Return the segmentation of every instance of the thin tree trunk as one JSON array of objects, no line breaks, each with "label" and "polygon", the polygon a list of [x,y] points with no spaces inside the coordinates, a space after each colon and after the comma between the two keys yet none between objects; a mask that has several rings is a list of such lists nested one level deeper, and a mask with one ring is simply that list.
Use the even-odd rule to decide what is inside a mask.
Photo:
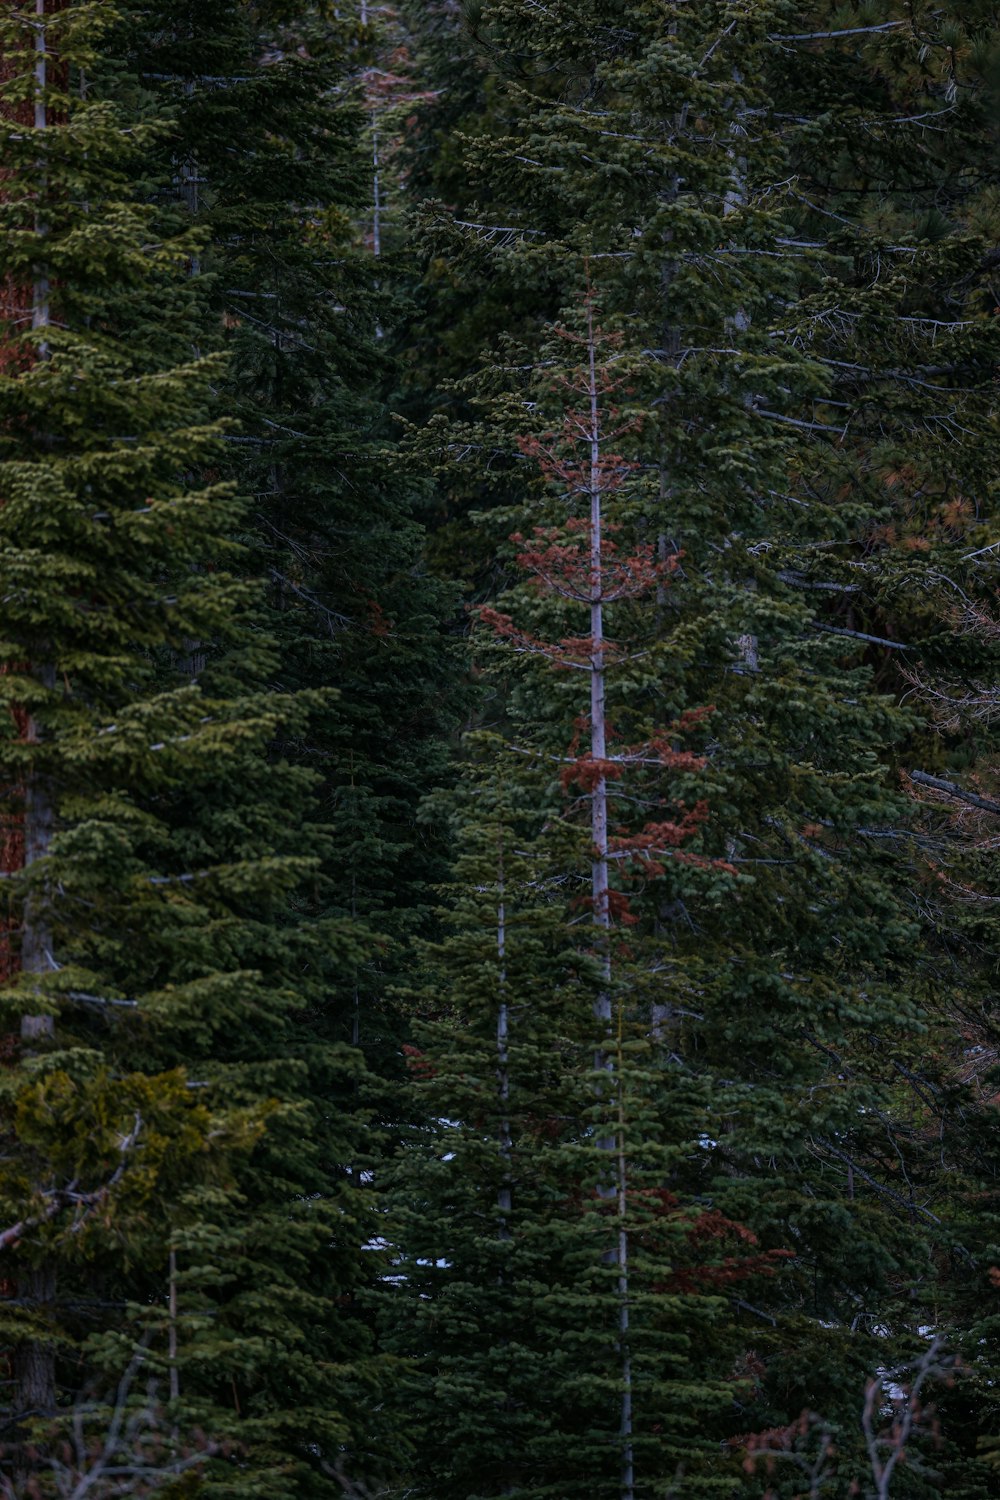
[{"label": "thin tree trunk", "polygon": [[[499,1148],[503,1173],[497,1196],[499,1215],[498,1237],[500,1241],[510,1241],[509,1219],[512,1209],[512,1193],[510,1181],[511,1136],[509,1114],[509,1012],[506,987],[506,913],[503,832],[501,828],[498,855],[497,952],[499,993],[496,1034],[497,1054],[497,1085],[501,1116],[499,1124]],[[508,1390],[504,1406],[509,1413],[514,1403],[514,1393]],[[516,1487],[512,1480],[504,1488],[504,1494],[513,1494]],[[498,1275],[498,1285],[503,1285],[506,1278],[502,1266]],[[517,1455],[510,1453],[507,1460],[512,1467]]]},{"label": "thin tree trunk", "polygon": [[[54,827],[54,814],[51,788],[46,778],[32,768],[28,773],[25,795],[25,869],[48,855]],[[22,972],[42,974],[54,967],[47,898],[44,891],[36,889],[25,900],[21,956]],[[42,132],[48,128],[47,102],[48,56],[45,22],[46,0],[36,0],[34,128]],[[32,299],[32,328],[36,331],[50,326],[49,281],[44,267],[40,265],[34,279]],[[23,1015],[21,1023],[21,1038],[28,1041],[52,1035],[54,1029],[51,1015]],[[41,683],[48,688],[54,687],[55,673],[51,664],[34,663],[34,672]],[[41,736],[37,722],[33,716],[28,720],[27,741],[37,744]],[[48,227],[36,216],[35,232],[38,239],[44,240]],[[45,341],[38,345],[38,357],[45,360],[50,353]],[[43,182],[45,171],[43,156],[38,168]]]},{"label": "thin tree trunk", "polygon": [[[374,258],[380,259],[382,251],[382,212],[383,206],[381,188],[381,170],[377,110],[373,105],[372,114],[372,161],[373,183],[373,215],[372,244]],[[381,324],[377,320],[374,331],[376,339],[381,340],[385,334]]]},{"label": "thin tree trunk", "polygon": [[623,1054],[622,1049],[622,1014],[619,1008],[617,1063],[618,1092],[617,1181],[618,1207],[618,1289],[619,1343],[622,1367],[622,1388],[621,1407],[622,1469],[621,1488],[622,1500],[634,1500],[634,1455],[632,1439],[633,1422],[632,1399],[632,1371],[629,1338],[629,1246],[627,1228],[627,1170],[625,1140],[625,1116],[622,1083]]},{"label": "thin tree trunk", "polygon": [[178,1312],[176,1251],[172,1246],[169,1253],[169,1318],[168,1341],[169,1381],[169,1395],[171,1403],[176,1403],[179,1397],[178,1341],[177,1320]]},{"label": "thin tree trunk", "polygon": [[[20,967],[23,973],[43,975],[55,968],[48,894],[44,887],[33,889],[26,898],[24,906]],[[26,871],[48,855],[54,830],[54,810],[50,785],[44,775],[30,771],[25,794],[25,824],[24,855]],[[24,1014],[21,1021],[21,1040],[30,1041],[54,1035],[54,1023],[51,1014]],[[34,718],[29,720],[29,742],[38,743],[39,735]],[[52,668],[43,668],[37,673],[46,685],[51,685]]]},{"label": "thin tree trunk", "polygon": [[[603,767],[607,760],[606,659],[603,612],[603,587],[601,430],[592,301],[587,302],[590,473],[590,580],[591,688],[590,757],[599,767],[591,794],[592,880],[593,921],[598,930],[598,952],[604,986],[595,1003],[595,1014],[609,1032],[612,1020],[610,927],[611,923],[608,847],[608,790]],[[597,1066],[611,1073],[618,1100],[618,1131],[598,1144],[612,1155],[615,1183],[601,1191],[616,1198],[618,1214],[617,1242],[614,1257],[617,1267],[619,1353],[621,1368],[620,1434],[622,1442],[621,1500],[634,1500],[634,1457],[632,1437],[632,1376],[628,1341],[629,1319],[629,1249],[626,1223],[627,1201],[627,1168],[624,1142],[620,1043],[615,1064],[603,1049],[596,1058]]]},{"label": "thin tree trunk", "polygon": [[[724,217],[728,217],[746,205],[746,157],[740,154],[736,144],[727,153],[732,164],[731,183],[724,197]],[[754,632],[745,632],[738,637],[737,644],[743,671],[756,674],[759,670],[758,638]],[[746,111],[745,101],[740,97],[733,101],[734,115],[730,131],[735,141],[743,139],[745,132],[744,122]],[[731,318],[726,319],[727,329],[735,336],[746,333],[750,327],[750,316],[744,307],[739,307]],[[743,584],[747,592],[755,592],[756,581],[751,576]],[[733,81],[738,90],[742,82],[742,73],[737,69],[733,69]]]},{"label": "thin tree trunk", "polygon": [[[15,1396],[15,1413],[20,1420],[36,1415],[43,1416],[50,1414],[56,1406],[54,1350],[47,1338],[36,1336],[18,1344],[14,1358]],[[24,1270],[17,1279],[17,1297],[27,1310],[40,1312],[44,1316],[54,1300],[56,1287],[55,1269],[50,1261],[40,1266]],[[27,1463],[26,1455],[20,1462]]]},{"label": "thin tree trunk", "polygon": [[[13,1405],[18,1418],[51,1413],[56,1406],[55,1353],[52,1341],[37,1335],[20,1343],[15,1351]],[[24,803],[24,863],[26,871],[48,855],[55,826],[51,782],[34,767],[28,767]],[[54,967],[48,893],[38,886],[24,900],[20,968],[24,974],[45,974]],[[54,1262],[49,1259],[36,1267],[26,1268],[18,1278],[18,1296],[29,1307],[45,1315],[55,1300],[56,1274]],[[48,59],[45,25],[46,0],[36,0],[34,128],[43,131],[48,125],[46,96]],[[47,329],[50,323],[49,279],[41,264],[34,278],[32,293],[32,330]],[[23,1014],[21,1020],[21,1041],[30,1044],[54,1035],[53,1017],[46,1014]],[[56,674],[51,663],[35,663],[32,673],[43,687],[53,688]],[[27,743],[38,745],[42,734],[34,714],[27,719]],[[35,223],[36,237],[43,240],[48,229],[39,215]],[[50,355],[44,340],[37,345],[37,357],[44,360]],[[44,182],[44,159],[38,167]]]},{"label": "thin tree trunk", "polygon": [[[505,1173],[509,1172],[511,1145],[509,1113],[509,1012],[506,993],[506,913],[503,850],[502,840],[498,856],[497,954],[498,958],[499,996],[496,1036],[497,1044],[497,1083],[501,1113],[499,1137],[499,1147]],[[512,1207],[512,1196],[509,1177],[505,1175],[498,1192],[498,1207],[500,1211],[500,1239],[510,1239],[508,1220]]]},{"label": "thin tree trunk", "polygon": [[373,182],[373,252],[376,258],[381,256],[381,220],[382,208],[379,142],[376,110],[372,110],[372,160]]},{"label": "thin tree trunk", "polygon": [[[590,687],[591,703],[590,723],[592,759],[602,767],[595,780],[591,799],[592,817],[592,887],[593,919],[600,931],[600,958],[604,979],[610,984],[610,950],[608,940],[610,924],[608,852],[608,813],[607,780],[602,769],[607,757],[606,730],[606,673],[603,613],[602,526],[602,490],[600,456],[600,418],[596,377],[596,358],[592,308],[588,305],[590,430],[590,548],[591,594],[590,617],[591,651]],[[609,1024],[611,1019],[610,992],[605,990],[598,999],[598,1016]]]},{"label": "thin tree trunk", "polygon": [[[351,1043],[354,1048],[359,1048],[360,1044],[361,1024],[361,1007],[359,977],[357,965],[355,965],[354,976],[351,1030]],[[352,923],[357,921],[357,883],[356,872],[352,870],[351,883],[351,913]],[[352,757],[351,778],[352,793],[354,789],[354,770]]]},{"label": "thin tree trunk", "polygon": [[[375,82],[376,73],[369,73],[369,80],[371,107],[370,121],[371,135],[372,200],[372,250],[375,258],[380,260],[382,252],[382,220],[383,208],[379,130],[378,92]],[[360,0],[360,19],[362,27],[367,27],[370,19],[368,0]],[[385,333],[380,323],[376,322],[374,331],[376,339],[382,339]]]},{"label": "thin tree trunk", "polygon": [[[46,91],[47,85],[47,63],[48,59],[45,20],[46,0],[35,0],[36,29],[35,34],[35,77],[34,126],[37,131],[45,130],[48,124]],[[32,329],[36,330],[49,327],[50,322],[49,289],[48,275],[40,268],[34,281],[32,303]],[[37,237],[44,238],[47,233],[47,227],[40,217],[36,217],[35,231]],[[38,347],[38,357],[45,359],[48,355],[48,346],[43,341]],[[40,186],[46,179],[44,157],[39,164]]]},{"label": "thin tree trunk", "polygon": [[[180,195],[193,220],[197,215],[199,210],[199,171],[197,157],[184,158],[180,163],[178,175]],[[190,266],[190,275],[195,276],[200,275],[200,257],[193,254]],[[190,99],[194,93],[194,81],[189,79],[184,82],[184,93]],[[189,38],[193,37],[193,30],[189,29]]]}]

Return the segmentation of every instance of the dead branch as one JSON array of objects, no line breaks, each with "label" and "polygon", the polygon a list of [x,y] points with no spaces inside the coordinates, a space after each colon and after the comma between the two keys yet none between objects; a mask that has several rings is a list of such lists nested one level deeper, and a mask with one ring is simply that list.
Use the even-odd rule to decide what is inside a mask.
[{"label": "dead branch", "polygon": [[0,1251],[16,1245],[27,1232],[53,1219],[62,1207],[72,1205],[84,1211],[74,1223],[74,1229],[78,1229],[87,1212],[104,1201],[123,1176],[128,1155],[136,1145],[143,1123],[141,1115],[136,1111],[132,1130],[122,1137],[119,1143],[120,1161],[112,1176],[98,1189],[82,1191],[78,1189],[76,1179],[62,1187],[45,1190],[41,1195],[45,1205],[39,1213],[19,1221],[0,1232]]},{"label": "dead branch", "polygon": [[[155,1380],[148,1381],[144,1395],[137,1398],[135,1385],[146,1358],[146,1345],[140,1344],[116,1387],[112,1405],[94,1400],[78,1401],[69,1417],[69,1432],[53,1439],[45,1451],[35,1447],[27,1452],[35,1475],[24,1484],[0,1474],[0,1500],[26,1500],[37,1493],[36,1476],[45,1475],[45,1492],[63,1500],[110,1500],[117,1496],[150,1497],[160,1492],[168,1480],[176,1479],[222,1451],[221,1447],[198,1436],[181,1447],[163,1417]],[[1,1451],[4,1457],[14,1454],[13,1446]]]},{"label": "dead branch", "polygon": [[[951,1368],[955,1362],[945,1356],[943,1340],[935,1336],[922,1356],[908,1371],[880,1372],[867,1385],[862,1417],[862,1425],[874,1482],[876,1500],[888,1500],[891,1482],[896,1467],[906,1459],[907,1445],[924,1416],[919,1394],[928,1381]],[[884,1394],[890,1394],[892,1418],[888,1431],[876,1432],[876,1413],[882,1409],[880,1399]],[[892,1378],[911,1372],[913,1377],[906,1386],[901,1386]]]},{"label": "dead branch", "polygon": [[1000,804],[968,791],[952,782],[918,770],[911,770],[908,774],[911,781],[915,784],[925,786],[944,792],[981,810],[1000,816]]}]

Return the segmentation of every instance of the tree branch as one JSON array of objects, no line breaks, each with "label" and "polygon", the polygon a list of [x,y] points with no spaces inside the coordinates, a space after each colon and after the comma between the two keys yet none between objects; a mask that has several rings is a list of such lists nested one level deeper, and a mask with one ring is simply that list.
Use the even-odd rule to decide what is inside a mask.
[{"label": "tree branch", "polygon": [[908,644],[897,642],[868,633],[825,624],[813,621],[813,628],[823,632],[857,639],[889,648],[903,650],[912,649]]},{"label": "tree branch", "polygon": [[17,1244],[26,1232],[54,1218],[62,1207],[71,1204],[78,1208],[89,1209],[102,1202],[121,1179],[125,1169],[127,1156],[137,1142],[143,1123],[141,1115],[136,1111],[132,1130],[121,1138],[119,1145],[120,1159],[119,1164],[107,1182],[97,1189],[83,1192],[78,1191],[75,1179],[62,1188],[50,1189],[41,1195],[45,1202],[44,1210],[32,1217],[21,1220],[0,1232],[0,1251]]},{"label": "tree branch", "polygon": [[[874,1418],[879,1397],[884,1391],[884,1375],[880,1373],[868,1384],[862,1417],[862,1423],[878,1500],[888,1500],[891,1481],[896,1466],[906,1460],[906,1447],[923,1414],[919,1399],[921,1389],[928,1379],[939,1374],[947,1367],[940,1358],[944,1342],[936,1335],[927,1350],[913,1368],[914,1378],[902,1397],[893,1401],[893,1419],[888,1436],[876,1432]],[[883,1460],[880,1448],[888,1448],[888,1453]]]},{"label": "tree branch", "polygon": [[768,40],[774,42],[811,41],[850,36],[880,33],[896,29],[903,25],[903,21],[892,21],[879,24],[817,32],[790,34],[770,34]]},{"label": "tree branch", "polygon": [[953,782],[930,775],[919,770],[912,770],[908,773],[911,781],[919,785],[927,786],[946,793],[963,801],[981,810],[1000,816],[1000,804],[965,790]]}]

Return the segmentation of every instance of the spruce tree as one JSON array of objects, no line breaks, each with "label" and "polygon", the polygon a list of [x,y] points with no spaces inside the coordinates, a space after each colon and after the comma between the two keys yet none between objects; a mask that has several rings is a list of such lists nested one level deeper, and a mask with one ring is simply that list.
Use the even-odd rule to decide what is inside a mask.
[{"label": "spruce tree", "polygon": [[[240,518],[244,568],[268,580],[255,619],[276,645],[267,680],[303,705],[293,732],[280,729],[272,751],[318,779],[318,798],[302,829],[320,859],[307,891],[262,917],[262,937],[295,956],[303,1002],[288,1056],[262,1031],[261,1045],[281,1061],[282,1096],[298,1104],[287,1135],[272,1126],[268,1176],[256,1160],[251,1200],[286,1220],[290,1200],[312,1206],[292,1278],[285,1236],[264,1230],[240,1277],[221,1285],[199,1337],[227,1328],[216,1358],[220,1379],[187,1385],[258,1412],[275,1460],[312,1442],[324,1483],[390,1459],[390,1444],[363,1420],[343,1427],[344,1337],[364,1339],[357,1293],[378,1269],[374,1253],[343,1264],[328,1249],[344,1240],[343,1190],[371,1192],[383,1141],[368,1119],[397,1128],[400,1024],[388,992],[406,965],[405,941],[429,922],[428,882],[440,867],[440,840],[415,818],[419,797],[444,775],[443,732],[455,713],[457,666],[443,633],[450,597],[421,568],[419,516],[427,485],[396,460],[382,396],[394,379],[387,348],[394,318],[396,272],[388,248],[376,262],[366,241],[369,178],[365,118],[351,89],[364,83],[369,46],[352,17],[333,18],[306,5],[254,12],[229,1],[211,6],[174,5],[154,16],[128,5],[103,55],[100,85],[134,119],[153,109],[169,112],[173,128],[146,156],[141,190],[160,225],[198,225],[204,240],[189,268],[187,334],[204,350],[223,346],[229,358],[219,402],[239,419],[221,467],[253,499]],[[263,1327],[279,1331],[287,1357],[244,1358]],[[372,1237],[361,1210],[349,1229],[354,1251]],[[177,809],[196,825],[211,816],[208,802]],[[226,1258],[229,1232],[216,1228],[218,1258]],[[373,1068],[363,1075],[351,1047],[359,1048]],[[317,684],[333,684],[332,695],[309,694]],[[209,1229],[192,1222],[192,1242]],[[322,1434],[336,1433],[334,1457]]]},{"label": "spruce tree", "polygon": [[[902,782],[923,805],[908,850],[913,904],[923,920],[926,947],[919,977],[921,1004],[934,1029],[899,1090],[900,1119],[909,1114],[908,1172],[941,1222],[934,1275],[912,1291],[912,1324],[941,1337],[967,1361],[967,1375],[936,1397],[944,1441],[935,1459],[941,1485],[956,1494],[992,1493],[996,1480],[983,1468],[981,1434],[993,1424],[982,1403],[996,1363],[995,1326],[982,1296],[995,1258],[995,1154],[989,1150],[994,1034],[986,973],[989,887],[982,858],[991,836],[993,789],[989,693],[994,645],[992,560],[996,418],[991,390],[995,358],[995,19],[987,7],[856,12],[857,35],[804,42],[786,60],[782,85],[796,112],[804,99],[841,110],[832,140],[804,130],[796,142],[804,231],[811,239],[832,212],[853,225],[855,252],[814,296],[813,345],[836,372],[837,395],[852,437],[838,446],[841,484],[868,497],[872,519],[842,536],[840,576],[852,589],[841,605],[841,621],[898,644],[875,647],[881,680],[919,715],[901,761]],[[858,309],[852,318],[829,315],[832,304]],[[838,14],[814,22],[816,29],[844,21]]]}]

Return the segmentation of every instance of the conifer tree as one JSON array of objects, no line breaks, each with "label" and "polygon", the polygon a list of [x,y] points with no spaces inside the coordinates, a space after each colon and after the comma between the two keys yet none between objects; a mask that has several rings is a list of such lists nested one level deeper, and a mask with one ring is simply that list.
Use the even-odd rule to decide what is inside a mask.
[{"label": "conifer tree", "polygon": [[[919,653],[939,629],[930,612],[902,642],[888,619],[853,612],[859,579],[840,561],[842,538],[870,538],[882,519],[867,483],[854,483],[898,409],[899,387],[915,392],[906,420],[945,421],[953,397],[900,358],[911,297],[930,296],[940,253],[897,258],[911,270],[886,299],[877,288],[878,247],[835,197],[813,217],[782,186],[823,128],[804,97],[788,109],[796,58],[842,22],[789,8],[606,6],[535,11],[488,3],[469,13],[475,38],[493,70],[493,135],[464,143],[472,189],[449,223],[435,208],[433,249],[462,272],[479,262],[492,280],[486,303],[515,311],[515,331],[461,394],[493,401],[486,420],[441,424],[428,439],[466,456],[470,477],[446,478],[459,504],[472,493],[497,505],[480,523],[479,538],[499,544],[520,501],[525,466],[515,443],[545,358],[538,326],[590,258],[607,318],[620,323],[634,365],[635,405],[647,408],[645,536],[660,558],[681,557],[660,618],[663,672],[635,700],[714,706],[707,757],[705,853],[733,864],[743,879],[717,908],[684,893],[649,911],[648,924],[698,997],[675,1045],[686,1072],[705,1086],[704,1147],[690,1154],[683,1170],[690,1188],[710,1174],[712,1205],[795,1257],[757,1306],[733,1319],[756,1380],[733,1434],[818,1409],[855,1442],[865,1374],[886,1357],[886,1331],[910,1357],[919,1335],[911,1287],[932,1280],[933,1257],[962,1250],[933,1207],[943,1183],[920,1144],[927,1117],[920,1093],[924,1054],[944,1041],[939,1012],[927,1006],[920,915],[912,900],[912,811],[899,787],[895,760],[917,721],[894,705],[885,663],[902,646]],[[865,317],[892,319],[899,381],[865,385],[863,438],[849,448],[863,412],[841,419],[845,359],[816,342],[843,315],[844,327],[866,329]],[[942,584],[915,565],[907,578],[911,596]],[[985,391],[972,388],[966,410],[982,418]],[[553,713],[548,699],[535,697],[536,717]],[[970,359],[973,374],[988,351],[982,343]],[[898,599],[898,578],[877,580]]]},{"label": "conifer tree", "polygon": [[[937,1457],[940,1484],[953,1493],[988,1493],[995,1482],[982,1466],[981,1431],[992,1423],[980,1404],[996,1363],[995,1325],[979,1312],[995,1255],[995,1154],[982,1144],[990,1133],[995,1037],[983,971],[990,885],[980,883],[993,815],[990,692],[994,643],[992,560],[996,418],[991,388],[995,358],[995,19],[987,7],[891,8],[850,15],[856,34],[802,43],[782,83],[794,113],[804,99],[844,107],[833,142],[804,131],[796,143],[805,230],[811,239],[833,212],[853,226],[856,249],[816,295],[813,347],[835,368],[842,421],[852,437],[837,446],[842,483],[870,499],[871,519],[842,535],[840,576],[850,587],[850,623],[882,638],[880,676],[919,716],[902,762],[903,782],[922,803],[920,825],[908,847],[914,905],[923,919],[927,944],[920,978],[921,1000],[934,1036],[914,1061],[910,1174],[943,1222],[940,1237],[951,1251],[938,1257],[919,1322],[962,1352],[969,1373],[937,1398],[944,1443]],[[809,30],[847,24],[843,15],[819,13]]]},{"label": "conifer tree", "polygon": [[[399,1046],[386,990],[396,963],[384,945],[427,921],[424,887],[440,873],[440,851],[415,818],[419,798],[444,775],[444,737],[452,718],[460,670],[444,639],[452,595],[426,573],[419,554],[428,484],[398,459],[386,407],[396,375],[387,350],[397,312],[397,266],[391,241],[372,254],[370,146],[362,97],[371,94],[377,27],[358,12],[336,17],[307,4],[254,12],[230,0],[206,7],[177,2],[154,22],[137,6],[118,45],[133,84],[176,112],[177,126],[163,154],[173,167],[178,192],[168,211],[182,208],[211,238],[198,263],[201,296],[210,302],[205,345],[224,339],[231,374],[222,399],[241,422],[228,469],[255,500],[244,530],[254,569],[270,581],[266,620],[280,646],[277,683],[292,690],[327,682],[337,689],[336,706],[315,714],[293,753],[324,776],[324,817],[333,837],[326,889],[338,912],[377,932],[379,941],[355,975],[344,974],[338,1006],[337,1034],[356,1039],[381,1069]],[[197,196],[185,189],[186,173],[197,179]]]},{"label": "conifer tree", "polygon": [[[163,238],[159,207],[135,199],[165,123],[130,119],[95,84],[112,52],[117,16],[106,6],[75,4],[35,17],[33,4],[9,7],[0,19],[5,70],[3,275],[11,288],[34,288],[28,321],[15,305],[6,321],[0,485],[5,574],[3,693],[11,711],[3,750],[10,821],[25,823],[26,868],[2,885],[21,963],[2,991],[8,1018],[21,1018],[24,1042],[6,1075],[2,1245],[14,1268],[3,1306],[5,1339],[19,1373],[7,1411],[9,1436],[32,1424],[42,1440],[80,1390],[119,1378],[137,1341],[160,1381],[178,1443],[200,1423],[216,1445],[202,1488],[217,1495],[341,1493],[341,1476],[368,1467],[366,1335],[346,1305],[361,1278],[368,1230],[346,1167],[360,1152],[353,1114],[327,1105],[357,1087],[358,1062],[323,1022],[333,978],[359,963],[361,948],[323,890],[324,839],[315,808],[316,775],[287,754],[322,696],[266,691],[278,668],[238,537],[246,507],[222,475],[226,430],[214,417],[223,364],[219,354],[196,354],[199,295],[189,272],[206,243],[199,228]],[[45,128],[11,118],[25,98],[45,109]],[[57,64],[37,75],[39,38]]]},{"label": "conifer tree", "polygon": [[[269,582],[254,617],[276,646],[267,674],[272,687],[301,695],[294,733],[281,729],[270,753],[298,766],[301,783],[319,773],[319,802],[303,809],[299,834],[319,860],[307,890],[261,914],[260,936],[296,968],[299,999],[294,1032],[282,1041],[255,1027],[255,1038],[281,1077],[268,1088],[290,1104],[287,1126],[272,1120],[266,1172],[259,1152],[246,1190],[260,1228],[252,1254],[245,1253],[241,1220],[191,1220],[186,1241],[212,1243],[217,1262],[227,1263],[239,1242],[238,1276],[223,1275],[205,1306],[193,1303],[186,1389],[191,1400],[232,1402],[236,1429],[260,1432],[265,1465],[310,1450],[311,1483],[336,1488],[339,1475],[388,1459],[390,1446],[355,1408],[345,1428],[346,1349],[365,1340],[356,1294],[376,1271],[377,1257],[359,1251],[370,1236],[363,1210],[345,1204],[371,1180],[380,1142],[364,1123],[373,1114],[391,1127],[398,1113],[399,1023],[386,991],[405,963],[404,939],[428,923],[427,882],[440,859],[438,839],[415,817],[418,798],[443,775],[442,731],[453,712],[456,668],[441,632],[449,595],[424,574],[419,562],[421,485],[395,461],[380,394],[393,377],[385,352],[393,318],[393,268],[387,246],[377,265],[364,238],[369,182],[363,115],[349,92],[369,57],[354,17],[334,18],[305,5],[255,11],[229,1],[208,6],[171,5],[154,16],[127,4],[94,81],[134,120],[153,108],[171,114],[172,130],[147,152],[140,186],[159,225],[199,227],[203,243],[189,267],[186,316],[171,327],[202,349],[226,348],[228,373],[216,396],[240,421],[220,467],[253,499],[241,517],[242,566]],[[211,799],[201,798],[176,812],[195,827],[215,819]],[[282,1225],[301,1208],[294,1262]],[[211,642],[192,640],[190,660],[195,670]],[[365,1075],[351,1046],[360,1048],[376,1069]],[[217,1054],[230,1067],[229,1044],[219,1040]],[[331,695],[309,694],[317,684],[333,684]],[[172,325],[149,331],[154,347]],[[283,1347],[276,1359],[263,1329]]]},{"label": "conifer tree", "polygon": [[[418,1087],[437,1119],[398,1167],[397,1273],[387,1318],[409,1300],[422,1354],[416,1380],[433,1383],[430,1396],[412,1398],[435,1437],[414,1477],[420,1494],[653,1494],[681,1476],[690,1494],[727,1493],[734,1482],[732,1460],[713,1461],[739,1379],[736,1346],[725,1319],[731,1287],[767,1279],[783,1257],[682,1182],[684,1157],[699,1151],[706,1099],[674,1068],[667,1039],[681,1004],[669,1004],[651,976],[667,966],[649,924],[657,903],[686,890],[718,903],[736,870],[693,849],[710,812],[695,789],[705,762],[683,743],[699,733],[705,711],[680,707],[669,724],[648,724],[643,699],[663,664],[655,619],[678,559],[657,562],[640,524],[647,490],[637,413],[628,409],[619,339],[599,332],[588,296],[581,331],[556,327],[544,361],[536,419],[555,413],[554,426],[522,438],[521,451],[547,482],[529,507],[531,537],[512,537],[534,583],[513,615],[486,608],[483,617],[526,663],[510,743],[495,742],[490,762],[473,771],[460,826],[453,936],[429,954],[429,987],[418,1013],[426,1043],[411,1059]],[[463,1451],[443,1467],[437,1422],[463,1425]]]}]

